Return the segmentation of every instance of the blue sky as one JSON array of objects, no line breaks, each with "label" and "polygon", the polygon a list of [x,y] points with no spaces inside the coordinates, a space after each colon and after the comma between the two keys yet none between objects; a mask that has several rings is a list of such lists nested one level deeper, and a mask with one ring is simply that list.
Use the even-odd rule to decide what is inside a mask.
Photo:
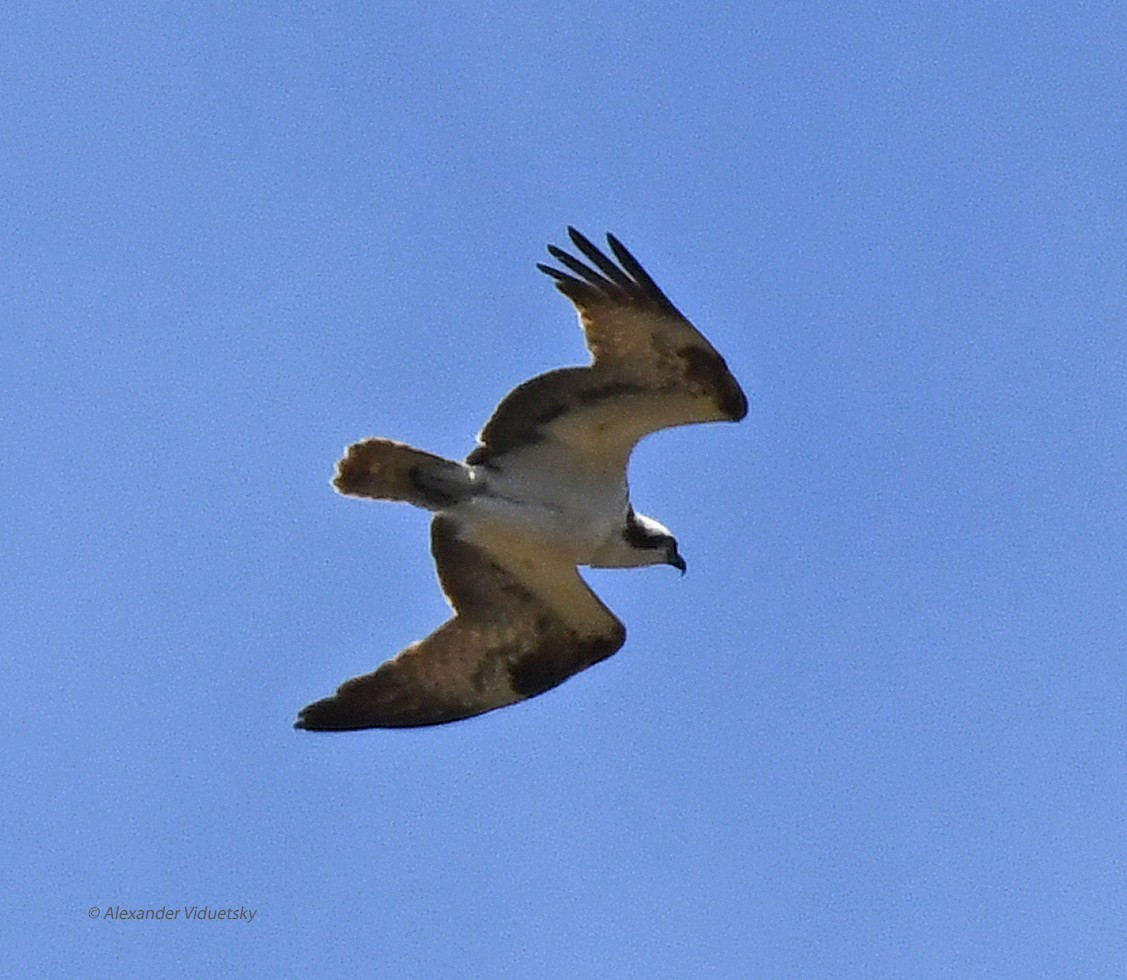
[{"label": "blue sky", "polygon": [[[0,425],[2,633],[9,673],[5,734],[7,908],[0,925],[7,960],[25,975],[508,977],[1112,977],[1127,963],[1127,565],[1127,166],[1127,15],[1121,5],[685,4],[594,4],[540,4],[25,5],[7,17],[2,54]],[[327,482],[345,444],[378,433],[459,457],[498,399],[519,380],[585,356],[570,306],[533,267],[567,226],[619,235],[727,358],[752,401],[747,421],[661,433],[639,447],[631,470],[635,504],[674,528],[691,570],[594,571],[589,579],[630,629],[623,652],[539,699],[468,722],[429,730],[320,736],[290,729],[296,710],[428,632],[446,614],[427,551],[425,514],[336,497]],[[255,909],[254,922],[113,922],[87,912],[114,906]]]}]

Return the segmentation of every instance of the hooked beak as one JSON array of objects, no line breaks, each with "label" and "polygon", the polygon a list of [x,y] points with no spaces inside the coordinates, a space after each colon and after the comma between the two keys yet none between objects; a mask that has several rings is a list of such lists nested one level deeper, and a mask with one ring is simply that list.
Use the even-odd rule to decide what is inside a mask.
[{"label": "hooked beak", "polygon": [[670,558],[667,563],[678,569],[682,576],[686,573],[686,563],[679,553],[675,552]]}]

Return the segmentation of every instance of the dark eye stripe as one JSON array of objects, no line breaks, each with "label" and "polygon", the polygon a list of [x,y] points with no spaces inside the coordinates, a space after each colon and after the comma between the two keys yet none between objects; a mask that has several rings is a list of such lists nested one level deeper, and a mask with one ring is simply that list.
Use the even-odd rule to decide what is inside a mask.
[{"label": "dark eye stripe", "polygon": [[634,513],[632,509],[628,512],[626,524],[622,532],[623,539],[632,547],[642,549],[652,549],[666,547],[671,540],[668,536],[658,533],[652,533],[634,519]]}]

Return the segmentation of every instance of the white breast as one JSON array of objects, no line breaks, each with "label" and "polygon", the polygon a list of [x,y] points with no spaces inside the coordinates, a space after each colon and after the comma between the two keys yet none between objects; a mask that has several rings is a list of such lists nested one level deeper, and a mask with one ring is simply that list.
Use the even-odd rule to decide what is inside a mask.
[{"label": "white breast", "polygon": [[569,554],[577,564],[587,563],[593,553],[607,537],[622,526],[628,505],[627,489],[624,471],[610,473],[591,467],[589,458],[561,450],[561,446],[553,441],[522,447],[494,460],[490,466],[474,467],[474,478],[485,490],[457,508],[457,517],[470,525],[479,521],[510,527],[512,533],[528,537],[531,544],[539,537],[551,540],[551,549]]}]

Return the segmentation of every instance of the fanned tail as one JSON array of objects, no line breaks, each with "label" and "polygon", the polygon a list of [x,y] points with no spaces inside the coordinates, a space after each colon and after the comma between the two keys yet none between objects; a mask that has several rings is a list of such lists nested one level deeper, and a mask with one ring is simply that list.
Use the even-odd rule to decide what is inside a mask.
[{"label": "fanned tail", "polygon": [[335,489],[342,494],[376,499],[405,502],[432,511],[441,511],[472,495],[475,491],[470,471],[465,465],[389,439],[371,438],[349,446],[345,455],[339,462],[332,482]]}]

